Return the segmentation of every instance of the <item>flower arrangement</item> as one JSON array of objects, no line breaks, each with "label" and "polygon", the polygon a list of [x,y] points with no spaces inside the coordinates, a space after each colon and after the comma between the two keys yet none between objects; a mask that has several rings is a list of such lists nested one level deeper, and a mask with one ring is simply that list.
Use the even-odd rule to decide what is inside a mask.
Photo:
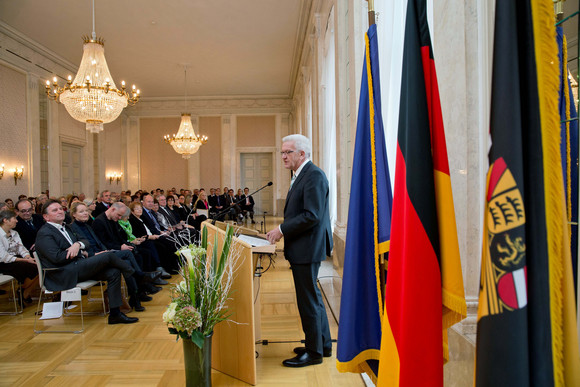
[{"label": "flower arrangement", "polygon": [[205,337],[211,335],[216,324],[227,319],[230,315],[226,303],[230,295],[238,259],[241,255],[239,247],[233,241],[234,229],[228,225],[221,254],[218,251],[218,233],[216,233],[213,244],[208,250],[207,227],[203,228],[199,245],[191,244],[181,247],[176,253],[182,258],[180,273],[183,279],[179,284],[173,286],[171,299],[172,301],[163,314],[163,320],[168,326],[169,332],[179,337],[193,341],[199,348],[203,347]]}]

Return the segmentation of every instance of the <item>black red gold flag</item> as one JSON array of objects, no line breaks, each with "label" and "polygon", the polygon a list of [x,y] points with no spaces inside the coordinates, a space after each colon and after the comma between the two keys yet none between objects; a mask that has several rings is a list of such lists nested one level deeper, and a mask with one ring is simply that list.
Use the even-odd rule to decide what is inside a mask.
[{"label": "black red gold flag", "polygon": [[442,386],[444,358],[447,352],[447,328],[465,317],[466,309],[446,145],[435,66],[429,33],[425,0],[408,0],[406,17],[396,162],[390,246],[378,381],[378,386]]}]

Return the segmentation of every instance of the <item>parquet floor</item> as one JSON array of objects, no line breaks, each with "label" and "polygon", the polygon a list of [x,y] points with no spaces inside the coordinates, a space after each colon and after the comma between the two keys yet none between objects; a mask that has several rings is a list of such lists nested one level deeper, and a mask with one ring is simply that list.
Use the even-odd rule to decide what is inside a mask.
[{"label": "parquet floor", "polygon": [[[105,317],[90,316],[85,319],[86,331],[82,334],[46,334],[34,335],[33,330],[35,305],[26,306],[23,314],[16,316],[0,316],[0,386],[114,386],[118,385],[161,386],[179,386],[185,383],[182,346],[167,330],[162,320],[162,315],[169,300],[168,285],[155,296],[154,300],[144,304],[148,310],[142,313],[133,312],[129,315],[139,317],[141,321],[132,325],[107,325]],[[293,356],[292,349],[303,336],[297,311],[291,271],[280,253],[275,261],[275,266],[262,276],[260,287],[262,302],[262,338],[270,341],[270,345],[256,345],[258,386],[365,386],[360,376],[353,374],[340,374],[336,369],[335,352],[332,358],[325,358],[323,364],[299,369],[292,369],[281,366],[282,360]],[[212,374],[213,386],[248,386],[246,384],[214,370]],[[332,335],[336,338],[337,326],[332,314],[328,313]],[[6,298],[0,298],[0,309],[7,310]],[[176,282],[179,277],[174,275],[171,282]]]}]

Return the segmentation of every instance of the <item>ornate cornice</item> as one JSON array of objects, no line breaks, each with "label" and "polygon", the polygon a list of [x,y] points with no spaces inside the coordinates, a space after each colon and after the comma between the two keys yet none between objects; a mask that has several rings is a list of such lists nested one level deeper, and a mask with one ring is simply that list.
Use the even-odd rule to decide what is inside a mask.
[{"label": "ornate cornice", "polygon": [[77,66],[38,43],[19,32],[4,22],[0,21],[0,59],[16,67],[29,73],[37,75],[42,79],[48,79],[55,76],[65,79],[70,74],[74,74],[79,70]]},{"label": "ornate cornice", "polygon": [[176,97],[172,98],[142,98],[137,105],[125,110],[129,116],[150,117],[177,116],[184,112],[202,116],[230,114],[245,115],[258,114],[289,113],[292,109],[292,100],[289,98],[274,96],[255,97],[257,96],[239,96],[237,97],[200,97],[190,98],[185,107],[182,99]]}]

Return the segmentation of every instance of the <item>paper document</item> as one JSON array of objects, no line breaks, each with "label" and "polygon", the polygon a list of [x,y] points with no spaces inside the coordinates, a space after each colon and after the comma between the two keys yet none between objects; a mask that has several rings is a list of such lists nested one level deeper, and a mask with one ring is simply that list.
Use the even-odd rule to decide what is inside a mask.
[{"label": "paper document", "polygon": [[61,301],[81,301],[81,297],[82,297],[81,293],[81,289],[78,287],[74,287],[76,288],[69,289],[61,292]]},{"label": "paper document", "polygon": [[267,246],[271,245],[268,240],[263,239],[246,235],[239,235],[237,238],[249,244],[253,247],[260,246]]},{"label": "paper document", "polygon": [[42,315],[39,320],[52,319],[56,319],[61,317],[63,313],[63,303],[62,301],[60,302],[52,302],[44,303],[43,306]]},{"label": "paper document", "polygon": [[197,215],[204,215],[209,218],[209,213],[207,209],[197,209]]}]

